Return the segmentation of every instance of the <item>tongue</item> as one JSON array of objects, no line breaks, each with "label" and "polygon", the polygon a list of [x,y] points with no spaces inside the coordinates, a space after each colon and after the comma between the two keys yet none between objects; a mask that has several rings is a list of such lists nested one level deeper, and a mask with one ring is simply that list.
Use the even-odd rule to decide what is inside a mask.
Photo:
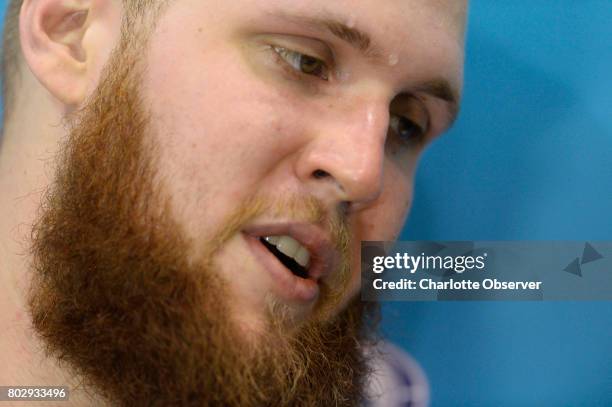
[{"label": "tongue", "polygon": [[286,255],[281,252],[273,245],[268,242],[262,238],[260,238],[261,243],[274,255],[279,259],[279,261],[295,275],[301,278],[308,279],[308,271],[298,263],[292,258]]}]

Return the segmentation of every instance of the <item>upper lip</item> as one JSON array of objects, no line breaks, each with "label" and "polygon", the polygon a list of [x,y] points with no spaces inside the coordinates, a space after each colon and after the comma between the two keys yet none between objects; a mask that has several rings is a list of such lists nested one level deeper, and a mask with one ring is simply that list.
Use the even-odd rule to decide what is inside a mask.
[{"label": "upper lip", "polygon": [[308,278],[317,281],[323,278],[334,270],[340,263],[340,253],[332,244],[328,234],[321,228],[313,224],[307,223],[279,223],[277,224],[270,224],[254,225],[246,227],[243,232],[254,237],[277,236],[286,235],[291,237],[297,241],[309,251],[310,257],[310,265],[308,269]]}]

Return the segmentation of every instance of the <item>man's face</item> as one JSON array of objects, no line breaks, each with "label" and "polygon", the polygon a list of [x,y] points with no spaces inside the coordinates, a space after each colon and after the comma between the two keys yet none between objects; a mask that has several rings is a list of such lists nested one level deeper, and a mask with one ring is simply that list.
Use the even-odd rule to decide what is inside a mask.
[{"label": "man's face", "polygon": [[423,0],[325,4],[266,1],[225,4],[187,0],[172,1],[146,38],[128,35],[103,72],[100,85],[80,114],[75,115],[58,164],[58,171],[35,226],[33,245],[33,280],[30,304],[35,328],[51,352],[106,397],[124,405],[275,405],[349,405],[359,400],[366,369],[362,347],[368,336],[368,305],[357,300],[360,240],[389,240],[397,235],[411,202],[412,182],[417,159],[425,144],[449,126],[454,108],[446,101],[460,85],[463,20],[458,3]]},{"label": "man's face", "polygon": [[[421,149],[450,124],[453,107],[428,91],[444,95],[443,80],[457,91],[461,85],[463,10],[462,2],[421,0],[301,2],[279,0],[252,2],[208,2],[185,0],[172,3],[153,32],[146,54],[146,72],[143,79],[143,95],[153,119],[153,132],[162,154],[160,172],[171,195],[174,212],[197,248],[212,239],[234,207],[255,195],[299,201],[318,200],[327,218],[341,218],[350,234],[350,277],[342,279],[333,267],[334,242],[329,230],[296,210],[265,212],[243,225],[225,243],[214,259],[216,268],[232,289],[234,313],[245,327],[256,329],[271,301],[283,304],[296,322],[312,317],[321,294],[316,284],[292,275],[259,240],[266,237],[289,236],[301,244],[296,250],[294,242],[283,238],[284,250],[310,267],[310,279],[341,290],[342,299],[333,305],[336,313],[359,288],[359,245],[361,240],[391,240],[397,236],[411,203],[414,172]],[[367,40],[357,35],[357,30],[369,36]]]}]

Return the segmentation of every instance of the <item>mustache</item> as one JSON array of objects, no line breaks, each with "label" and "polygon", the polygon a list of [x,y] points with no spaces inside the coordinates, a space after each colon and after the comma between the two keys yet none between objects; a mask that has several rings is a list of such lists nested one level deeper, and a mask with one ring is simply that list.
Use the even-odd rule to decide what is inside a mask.
[{"label": "mustache", "polygon": [[331,210],[323,204],[321,200],[312,196],[284,195],[271,197],[261,194],[257,194],[246,199],[225,218],[223,224],[225,225],[208,244],[215,252],[232,237],[241,231],[247,225],[264,216],[274,218],[314,224],[320,227],[328,234],[331,243],[343,256],[349,252],[352,237],[348,225],[348,220],[341,205]]}]

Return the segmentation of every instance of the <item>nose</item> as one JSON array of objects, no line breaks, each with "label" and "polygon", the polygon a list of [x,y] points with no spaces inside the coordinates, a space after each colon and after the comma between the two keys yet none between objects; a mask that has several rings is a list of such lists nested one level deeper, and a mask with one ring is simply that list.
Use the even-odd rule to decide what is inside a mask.
[{"label": "nose", "polygon": [[384,148],[389,122],[388,104],[384,100],[360,99],[354,98],[352,102],[333,108],[327,109],[324,116],[312,118],[308,127],[311,135],[306,146],[301,151],[296,166],[296,171],[300,180],[310,188],[315,195],[323,193],[330,194],[332,199],[348,204],[354,209],[365,205],[377,199],[381,195],[383,180]]}]

